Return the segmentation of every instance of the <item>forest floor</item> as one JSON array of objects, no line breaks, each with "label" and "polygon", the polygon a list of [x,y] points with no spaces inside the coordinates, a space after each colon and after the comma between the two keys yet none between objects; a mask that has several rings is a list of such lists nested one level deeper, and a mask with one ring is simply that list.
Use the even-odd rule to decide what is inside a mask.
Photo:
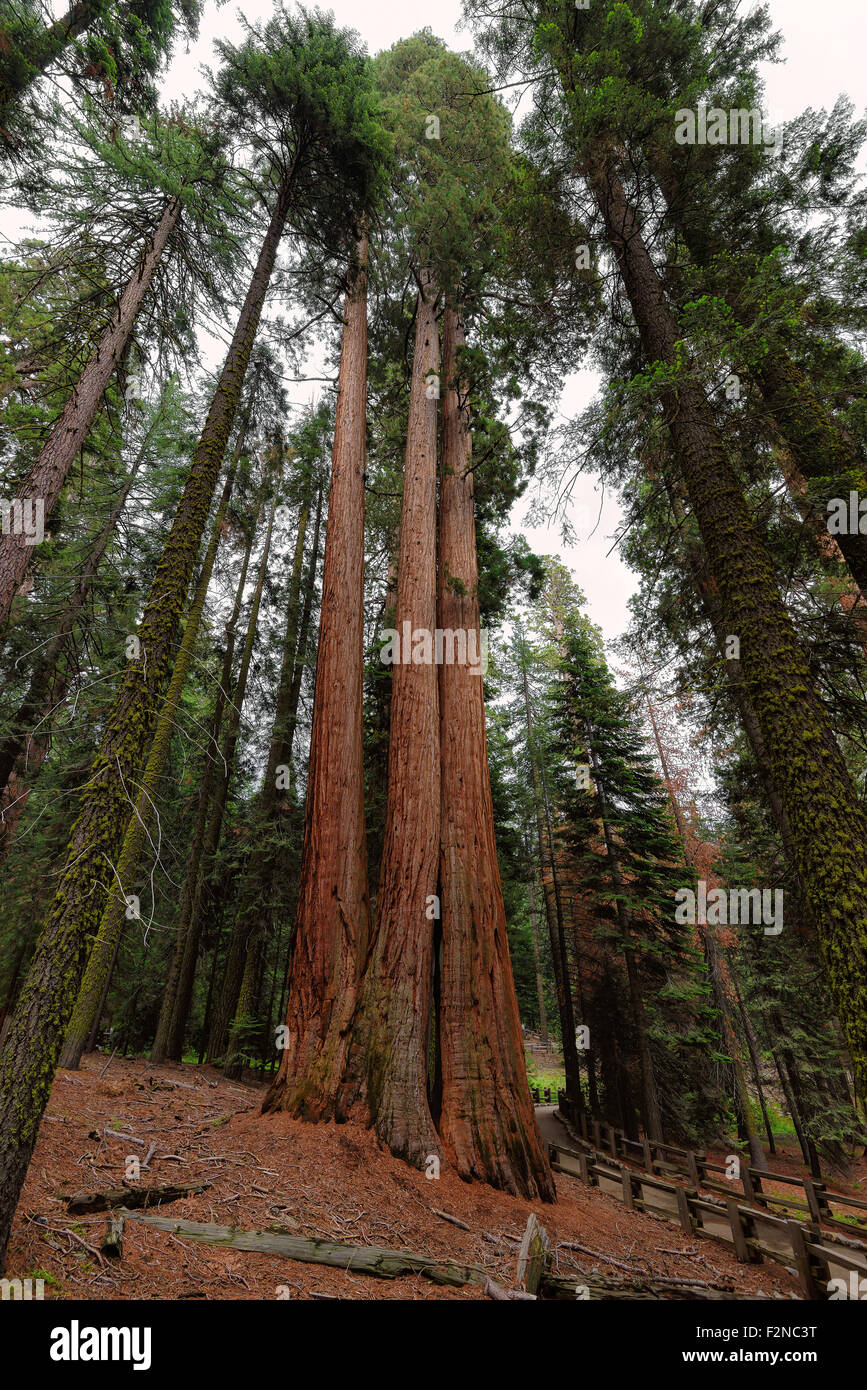
[{"label": "forest floor", "polygon": [[[483,1286],[439,1287],[418,1276],[387,1280],[267,1255],[195,1243],[128,1219],[120,1262],[99,1253],[106,1215],[69,1216],[66,1201],[74,1192],[122,1187],[128,1154],[143,1159],[152,1141],[158,1146],[139,1184],[210,1182],[208,1191],[160,1207],[161,1215],[259,1230],[281,1226],[298,1235],[405,1250],[479,1265],[502,1287],[515,1287],[517,1246],[531,1210],[550,1233],[557,1271],[578,1276],[597,1270],[618,1278],[617,1261],[641,1275],[694,1279],[754,1297],[797,1297],[797,1278],[779,1265],[743,1266],[721,1242],[685,1238],[674,1224],[625,1209],[614,1199],[558,1173],[556,1205],[525,1201],[480,1184],[465,1184],[445,1165],[436,1181],[391,1156],[368,1130],[356,1125],[309,1125],[282,1115],[260,1116],[262,1088],[228,1082],[214,1068],[179,1065],[153,1066],[145,1060],[113,1058],[97,1053],[84,1057],[81,1070],[57,1075],[13,1228],[7,1277],[46,1277],[46,1298],[125,1299],[271,1299],[283,1285],[292,1297],[412,1300],[484,1298]],[[462,1231],[438,1216],[434,1208],[451,1214],[471,1228]],[[584,1245],[592,1255],[563,1248],[569,1242]]]}]

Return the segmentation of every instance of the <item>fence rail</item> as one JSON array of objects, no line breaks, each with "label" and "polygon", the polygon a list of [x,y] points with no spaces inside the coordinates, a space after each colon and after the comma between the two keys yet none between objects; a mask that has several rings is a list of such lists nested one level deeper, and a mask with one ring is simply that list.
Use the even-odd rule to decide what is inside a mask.
[{"label": "fence rail", "polygon": [[564,1094],[563,1092],[558,1092],[556,1088],[532,1086],[530,1088],[533,1100],[535,1105],[550,1104],[558,1105],[560,1096]]},{"label": "fence rail", "polygon": [[795,1269],[804,1298],[821,1299],[831,1297],[830,1280],[839,1280],[834,1296],[858,1298],[862,1289],[867,1294],[867,1249],[850,1240],[844,1247],[832,1233],[822,1232],[818,1221],[801,1222],[742,1204],[730,1193],[725,1200],[700,1195],[694,1186],[685,1186],[647,1171],[636,1171],[628,1163],[587,1146],[578,1148],[552,1142],[547,1146],[552,1167],[622,1201],[627,1209],[654,1213],[678,1224],[683,1234],[720,1240],[733,1246],[739,1263],[760,1263],[766,1259]]}]

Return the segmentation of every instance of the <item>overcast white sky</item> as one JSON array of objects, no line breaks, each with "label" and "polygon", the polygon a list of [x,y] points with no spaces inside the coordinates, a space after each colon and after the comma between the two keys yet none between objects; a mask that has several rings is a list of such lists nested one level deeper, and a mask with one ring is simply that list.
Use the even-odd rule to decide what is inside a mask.
[{"label": "overcast white sky", "polygon": [[[770,114],[773,119],[792,118],[808,106],[831,107],[843,91],[849,95],[860,113],[867,104],[867,0],[769,0],[774,23],[784,33],[783,64],[768,67],[765,74]],[[596,521],[600,499],[590,478],[581,478],[574,491],[571,515],[580,543],[564,552],[557,528],[526,529],[523,524],[527,501],[517,503],[511,523],[524,532],[534,551],[556,553],[569,565],[587,596],[590,615],[610,641],[628,625],[627,601],[635,586],[633,576],[609,550],[622,513],[613,500],[606,500],[595,535],[588,535]],[[320,0],[321,8],[333,10],[339,23],[356,29],[372,54],[426,25],[455,48],[471,48],[471,32],[460,27],[461,0],[439,0],[435,7],[416,7],[401,0]],[[249,0],[240,8],[232,3],[217,7],[215,0],[207,0],[199,40],[188,50],[176,53],[164,89],[167,97],[191,95],[200,84],[199,65],[213,61],[213,39],[221,36],[236,39],[241,36],[240,11],[252,20],[266,19],[272,9],[271,0]],[[566,418],[583,408],[596,390],[596,377],[581,370],[569,380],[559,408]],[[296,391],[313,396],[319,387],[298,386]],[[55,13],[66,8],[65,0],[54,5]]]}]

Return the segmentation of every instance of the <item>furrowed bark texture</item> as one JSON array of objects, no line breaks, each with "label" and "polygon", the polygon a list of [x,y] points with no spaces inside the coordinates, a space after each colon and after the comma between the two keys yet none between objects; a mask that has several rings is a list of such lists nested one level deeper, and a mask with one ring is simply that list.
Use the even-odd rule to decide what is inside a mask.
[{"label": "furrowed bark texture", "polygon": [[[377,1133],[394,1154],[419,1167],[441,1152],[427,1097],[427,1049],[432,976],[434,923],[430,901],[438,889],[440,778],[438,683],[432,648],[436,619],[436,499],[437,401],[428,379],[439,372],[439,352],[435,284],[424,274],[418,296],[402,506],[395,628],[401,636],[400,662],[393,666],[386,819],[376,923],[354,1033],[348,1083],[340,1098],[341,1114],[356,1100],[364,1100]],[[403,626],[425,633],[430,644],[427,661],[408,662]]]},{"label": "furrowed bark texture", "polygon": [[[21,504],[42,502],[46,521],[51,515],[74,462],[90,431],[104,394],[128,341],[138,314],[168,240],[178,221],[182,210],[181,200],[175,197],[167,204],[152,240],[145,246],[137,268],[122,293],[115,314],[73,390],[59,419],[52,430],[19,494]],[[14,598],[25,576],[35,547],[27,542],[25,536],[11,531],[0,538],[0,629],[8,617]]]},{"label": "furrowed bark texture", "polygon": [[[448,660],[451,639],[444,635],[444,659],[439,668],[441,787],[440,879],[443,952],[440,1017],[443,1090],[439,1130],[444,1147],[464,1180],[476,1179],[526,1197],[555,1198],[554,1183],[536,1123],[528,1082],[522,1032],[511,966],[494,831],[493,808],[488,768],[482,668]],[[455,381],[457,352],[464,342],[464,329],[456,307],[447,301],[443,321],[442,379],[443,383],[442,457],[439,538],[438,625],[444,634],[475,632],[478,654],[480,622],[469,412],[465,389]]]},{"label": "furrowed bark texture", "polygon": [[112,868],[129,819],[128,790],[141,768],[154,724],[160,691],[167,677],[196,558],[235,414],[289,205],[292,173],[284,179],[202,434],[191,463],[188,480],[160,560],[139,630],[141,655],[129,663],[104,732],[100,750],[82,797],[55,900],[36,948],[0,1063],[0,1263],[4,1261],[12,1219],[51,1089],[58,1054],[74,1006],[104,902]]},{"label": "furrowed bark texture", "polygon": [[363,672],[364,492],[367,379],[367,239],[361,238],[350,268],[345,307],[322,585],[322,595],[299,896],[288,974],[286,1014],[287,1041],[276,1077],[266,1097],[263,1110],[283,1109],[313,1120],[332,1118],[346,1059],[349,1037],[370,931],[365,829],[362,724]]},{"label": "furrowed bark texture", "polygon": [[[694,385],[662,386],[661,397],[692,509],[698,524],[728,632],[739,637],[744,680],[765,744],[773,775],[789,824],[800,878],[813,913],[832,992],[848,1042],[860,1089],[867,1089],[867,825],[794,629],[778,593],[773,567],[757,533],[740,486],[702,394]],[[659,277],[612,163],[601,155],[585,165],[585,173],[602,214],[648,358],[673,366],[677,359],[677,327]]]}]

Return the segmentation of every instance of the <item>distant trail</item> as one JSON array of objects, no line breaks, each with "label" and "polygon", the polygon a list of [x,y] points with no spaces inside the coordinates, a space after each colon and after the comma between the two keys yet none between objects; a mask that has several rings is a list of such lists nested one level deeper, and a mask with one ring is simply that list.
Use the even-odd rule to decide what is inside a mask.
[{"label": "distant trail", "polygon": [[565,1126],[554,1116],[558,1106],[550,1105],[534,1106],[536,1119],[542,1138],[546,1144],[550,1142],[563,1143],[568,1137]]}]

